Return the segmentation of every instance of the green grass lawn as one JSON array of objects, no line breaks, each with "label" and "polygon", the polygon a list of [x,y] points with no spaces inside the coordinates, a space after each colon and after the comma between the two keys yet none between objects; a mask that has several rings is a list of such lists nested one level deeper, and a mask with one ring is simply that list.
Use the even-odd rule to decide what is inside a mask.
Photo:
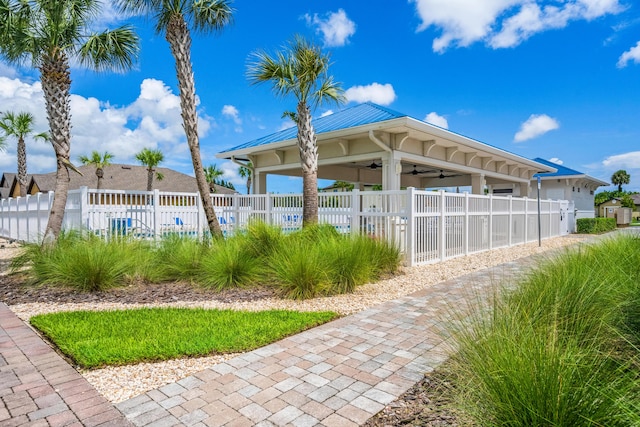
[{"label": "green grass lawn", "polygon": [[30,319],[31,324],[51,339],[62,352],[83,368],[93,368],[109,365],[133,364],[145,361],[156,361],[189,356],[200,356],[218,353],[230,353],[252,350],[304,330],[335,319],[338,315],[332,312],[301,312],[278,310],[255,312],[174,308],[145,308],[132,310],[110,311],[86,311],[64,312],[34,316]]}]

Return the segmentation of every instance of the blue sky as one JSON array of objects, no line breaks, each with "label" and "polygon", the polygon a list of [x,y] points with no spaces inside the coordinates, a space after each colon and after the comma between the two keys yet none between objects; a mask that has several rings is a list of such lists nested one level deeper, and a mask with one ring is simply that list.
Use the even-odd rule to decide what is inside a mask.
[{"label": "blue sky", "polygon": [[[631,184],[624,189],[640,191],[640,5],[630,0],[430,0],[349,2],[345,1],[266,2],[233,1],[234,23],[216,35],[195,35],[192,52],[199,105],[202,156],[205,164],[217,163],[241,192],[245,188],[235,165],[215,159],[217,152],[274,132],[292,124],[281,118],[282,111],[295,109],[295,99],[275,99],[269,86],[251,86],[245,76],[250,54],[259,49],[274,52],[297,32],[325,48],[332,58],[331,74],[343,85],[349,102],[343,106],[329,105],[314,111],[316,116],[368,100],[528,158],[543,157],[606,181],[619,168],[631,174]],[[97,28],[110,27],[131,21],[141,37],[141,53],[135,69],[125,74],[98,73],[72,68],[72,159],[95,150],[112,152],[117,163],[135,163],[134,154],[145,147],[160,148],[167,158],[163,165],[192,174],[189,154],[182,129],[173,59],[163,35],[154,34],[151,23],[142,19],[119,17],[107,4]],[[28,68],[19,68],[0,61],[0,111],[30,111],[36,116],[38,131],[47,128],[39,76]],[[45,143],[28,141],[29,173],[47,172],[55,169],[53,149]],[[268,180],[269,192],[301,192],[300,179],[278,178]],[[0,172],[16,170],[15,148],[12,143],[6,153],[0,153]]]}]

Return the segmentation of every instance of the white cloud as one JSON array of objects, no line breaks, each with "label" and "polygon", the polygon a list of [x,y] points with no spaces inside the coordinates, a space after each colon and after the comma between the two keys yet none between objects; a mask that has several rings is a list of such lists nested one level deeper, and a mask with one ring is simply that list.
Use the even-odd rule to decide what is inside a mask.
[{"label": "white cloud", "polygon": [[[120,163],[136,163],[134,155],[144,147],[159,148],[163,151],[167,160],[166,166],[189,160],[189,156],[180,114],[179,98],[162,81],[147,79],[141,83],[139,97],[128,105],[116,107],[92,97],[88,98],[73,94],[71,96],[72,133],[71,160],[76,163],[79,155],[88,154],[94,150],[112,152],[115,156],[114,161]],[[43,93],[40,82],[27,83],[20,80],[0,77],[0,105],[6,110],[31,112],[35,118],[35,132],[48,131]],[[51,144],[27,140],[28,166],[30,173],[50,172],[55,169],[55,158]],[[15,144],[9,144],[7,152],[2,156],[13,160],[0,162],[3,171],[15,170]],[[205,136],[212,124],[212,119],[200,114],[198,123],[200,136]]]},{"label": "white cloud", "polygon": [[519,131],[515,134],[514,139],[515,142],[521,142],[538,137],[548,132],[559,128],[559,122],[555,119],[545,114],[538,115],[532,114],[521,126]]},{"label": "white cloud", "polygon": [[222,115],[231,118],[234,122],[236,126],[235,128],[235,132],[240,133],[242,132],[242,121],[239,115],[239,111],[235,106],[231,105],[224,105],[222,109]]},{"label": "white cloud", "polygon": [[616,170],[621,169],[640,169],[640,151],[631,152],[610,156],[602,161],[602,165],[608,169]]},{"label": "white cloud", "polygon": [[447,119],[443,116],[438,115],[436,112],[430,112],[430,113],[426,115],[424,121],[445,129],[448,129],[448,123]]},{"label": "white cloud", "polygon": [[548,160],[551,162],[560,165],[562,165],[564,162],[560,159],[556,157],[554,157]]},{"label": "white cloud", "polygon": [[623,68],[627,66],[629,61],[631,61],[637,64],[640,64],[640,41],[638,41],[636,45],[623,53],[620,57],[617,63],[617,68]]},{"label": "white cloud", "polygon": [[321,18],[318,14],[311,15],[307,14],[304,17],[308,25],[315,26],[318,33],[322,33],[325,46],[332,47],[344,46],[348,41],[349,37],[355,34],[356,28],[355,23],[348,18],[346,13],[342,8],[335,12],[331,12],[327,14],[325,18]]},{"label": "white cloud", "polygon": [[618,13],[624,9],[617,0],[569,0],[552,4],[545,4],[540,0],[409,0],[415,4],[418,15],[422,21],[418,31],[434,26],[442,32],[433,42],[432,47],[435,52],[442,52],[452,46],[464,47],[478,41],[483,41],[495,49],[515,46],[537,33],[552,29],[566,27],[571,21],[595,19],[604,15]]},{"label": "white cloud", "polygon": [[372,83],[372,84],[364,86],[353,86],[345,91],[345,96],[349,102],[366,102],[370,101],[382,105],[389,105],[396,99],[396,95],[392,85],[387,83],[387,84]]}]

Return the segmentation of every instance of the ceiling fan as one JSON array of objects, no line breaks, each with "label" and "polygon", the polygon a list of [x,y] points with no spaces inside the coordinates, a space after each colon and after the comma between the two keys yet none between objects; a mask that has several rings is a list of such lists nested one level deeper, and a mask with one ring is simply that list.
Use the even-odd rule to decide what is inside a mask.
[{"label": "ceiling fan", "polygon": [[382,164],[378,164],[374,161],[367,167],[374,170],[382,166]]},{"label": "ceiling fan", "polygon": [[417,165],[413,165],[413,169],[411,171],[403,173],[406,174],[407,174],[415,176],[420,174],[429,173],[433,172],[434,171],[426,170],[417,170]]},{"label": "ceiling fan", "polygon": [[452,177],[461,176],[460,174],[446,175],[444,175],[443,170],[440,170],[440,176],[439,174],[438,178],[441,179]]}]

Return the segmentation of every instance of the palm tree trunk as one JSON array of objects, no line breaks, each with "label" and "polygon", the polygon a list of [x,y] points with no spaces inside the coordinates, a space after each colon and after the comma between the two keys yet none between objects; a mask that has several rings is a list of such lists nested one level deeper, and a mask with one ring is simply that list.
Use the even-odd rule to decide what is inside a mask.
[{"label": "palm tree trunk", "polygon": [[97,190],[98,190],[102,189],[104,172],[102,168],[98,168],[96,169],[97,183]]},{"label": "palm tree trunk", "polygon": [[53,146],[57,162],[56,184],[54,190],[54,199],[42,244],[51,244],[57,239],[61,230],[66,206],[69,184],[69,164],[71,116],[70,111],[70,90],[71,82],[68,58],[59,50],[54,56],[45,56],[40,68],[41,76],[41,81],[45,99],[47,115],[50,131],[50,139]]},{"label": "palm tree trunk", "polygon": [[26,145],[23,137],[18,138],[17,149],[18,173],[18,180],[20,187],[20,196],[25,198],[27,191],[27,166]]},{"label": "palm tree trunk", "polygon": [[175,60],[183,123],[188,145],[190,149],[195,176],[209,229],[212,236],[222,236],[222,231],[215,213],[201,159],[197,126],[197,115],[196,106],[195,83],[190,55],[191,39],[187,24],[181,16],[174,15],[167,26],[166,37]]},{"label": "palm tree trunk", "polygon": [[299,102],[297,106],[297,126],[298,130],[297,135],[299,151],[303,175],[303,227],[318,223],[318,197],[317,182],[318,158],[317,145],[315,133],[311,120],[311,113],[309,107],[303,102]]},{"label": "palm tree trunk", "polygon": [[148,168],[147,190],[148,191],[153,191],[153,186],[154,176],[155,170],[152,168]]},{"label": "palm tree trunk", "polygon": [[[252,179],[250,174],[249,176],[248,174],[246,183],[247,189],[247,195],[251,194],[251,189]],[[251,173],[250,171],[249,173]]]}]

